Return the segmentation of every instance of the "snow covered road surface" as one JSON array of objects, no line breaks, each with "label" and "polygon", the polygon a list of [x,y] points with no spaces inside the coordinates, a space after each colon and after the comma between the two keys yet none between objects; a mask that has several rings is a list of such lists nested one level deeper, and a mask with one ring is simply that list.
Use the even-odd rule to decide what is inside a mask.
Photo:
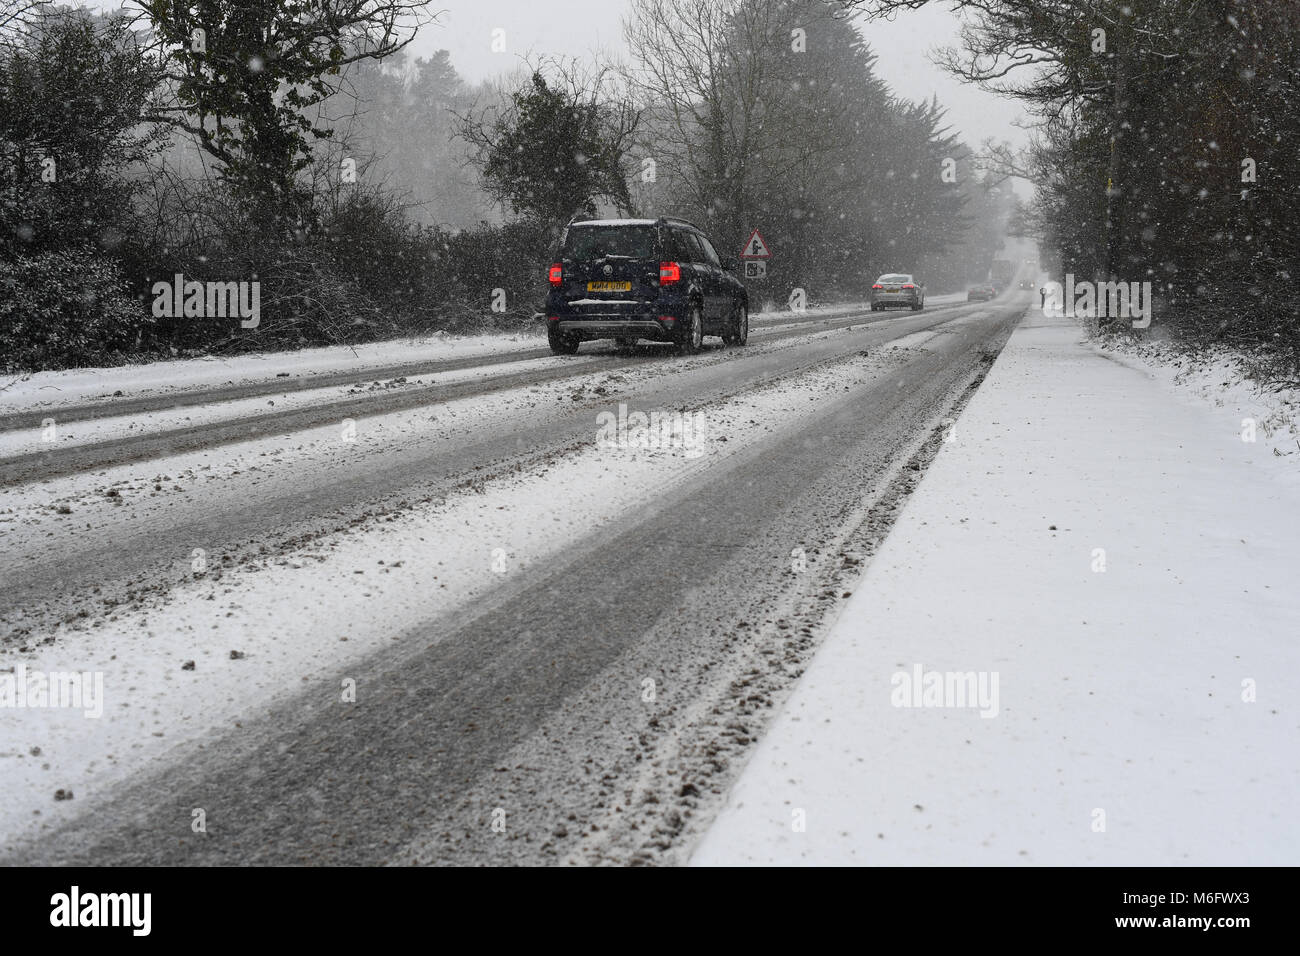
[{"label": "snow covered road surface", "polygon": [[469,398],[436,400],[441,392],[406,390],[371,397],[371,412],[399,409],[355,419],[355,440],[346,440],[339,405],[286,412],[275,430],[249,441],[249,421],[155,438],[145,435],[121,442],[112,455],[134,457],[145,444],[164,459],[84,472],[75,448],[64,463],[79,472],[55,480],[0,489],[0,528],[9,538],[9,555],[0,568],[0,625],[11,608],[36,604],[43,615],[70,616],[87,609],[77,601],[94,587],[97,605],[120,599],[146,576],[171,580],[188,571],[190,549],[201,546],[215,560],[232,546],[276,547],[279,541],[351,526],[352,521],[463,483],[591,438],[598,408],[628,398],[650,409],[729,397],[762,382],[868,347],[877,347],[909,333],[976,314],[963,308],[955,312],[833,329],[817,328],[741,351],[713,350],[684,362],[669,356],[610,365],[550,358],[531,384],[495,387]]},{"label": "snow covered road surface", "polygon": [[1294,595],[1300,564],[1300,490],[1254,460],[1254,448],[1242,442],[1239,413],[1178,401],[1157,378],[1098,355],[1071,324],[1033,311],[1019,327],[924,479],[692,858],[693,864],[1295,865],[1300,859],[1294,808],[1300,803],[1300,611]]},{"label": "snow covered road surface", "polygon": [[[103,719],[83,720],[79,712],[47,711],[55,721],[41,736],[44,761],[21,760],[6,775],[6,800],[0,807],[0,832],[10,832],[46,802],[46,779],[79,780],[78,791],[96,790],[122,775],[96,769],[130,751],[134,761],[156,757],[178,742],[204,737],[305,681],[323,682],[350,667],[428,621],[452,614],[468,614],[509,576],[517,576],[546,559],[553,560],[643,501],[668,492],[760,440],[778,418],[783,429],[807,427],[818,409],[808,402],[789,410],[790,391],[772,388],[709,407],[698,456],[688,447],[623,451],[589,446],[538,473],[486,483],[480,492],[419,506],[399,522],[374,523],[276,557],[199,574],[170,592],[168,601],[122,609],[98,627],[22,657],[28,670],[57,671],[75,656],[77,670],[105,673],[111,690]],[[841,392],[868,374],[864,361],[809,375],[799,388]],[[558,521],[555,507],[573,487],[600,489]],[[179,673],[176,662],[195,660],[193,674]],[[0,710],[0,718],[23,718],[30,728],[31,716]],[[212,644],[207,632],[217,628],[225,644]]]},{"label": "snow covered road surface", "polygon": [[[999,342],[1019,310],[1011,303],[998,316],[981,311],[806,333],[798,342],[729,350],[500,395],[457,414],[454,405],[366,421],[354,448],[308,432],[96,474],[79,475],[6,491],[7,576],[24,645],[6,644],[3,665],[102,671],[106,678],[106,715],[95,723],[52,710],[1,713],[13,796],[2,820],[8,842],[38,836],[18,858],[141,862],[471,860],[478,854],[514,861],[561,858],[595,845],[605,859],[681,852],[684,817],[726,771],[717,746],[741,754],[751,737],[727,745],[713,709],[735,707],[732,680],[746,679],[765,695],[779,694],[811,640],[806,634],[835,593],[844,523],[864,507],[850,486],[880,495]],[[708,424],[707,454],[632,454],[592,448],[598,414],[620,403],[703,412]],[[505,790],[518,829],[500,841],[478,826],[482,795]],[[590,788],[611,781],[646,798],[616,810]],[[210,842],[178,842],[197,806],[208,811]],[[936,322],[946,330],[914,348],[893,348],[889,341]],[[681,751],[697,782],[684,790],[662,755]],[[804,541],[813,573],[792,577],[789,552]],[[136,588],[109,597],[114,570],[138,572]],[[79,595],[80,609],[42,613],[35,602]],[[773,654],[778,665],[759,680],[736,668]],[[666,837],[626,827],[675,814]],[[554,781],[544,806],[527,795],[540,775]],[[778,622],[794,594],[814,607]],[[340,702],[340,682],[356,675],[356,702]],[[193,548],[204,548],[209,571],[190,573]],[[659,707],[642,700],[647,677],[660,686]],[[75,800],[51,801],[54,787],[75,793]],[[521,746],[529,761],[500,762]],[[579,812],[589,821],[581,828],[562,821]]]},{"label": "snow covered road surface", "polygon": [[536,334],[489,334],[470,336],[433,335],[426,338],[394,340],[350,346],[331,346],[288,352],[258,353],[230,356],[209,356],[138,365],[42,372],[21,376],[9,376],[0,383],[0,416],[30,409],[59,411],[62,407],[96,401],[115,405],[114,398],[179,395],[187,392],[269,383],[281,385],[280,378],[314,380],[339,374],[400,375],[396,369],[412,363],[446,363],[537,349],[545,344]]},{"label": "snow covered road surface", "polygon": [[[487,368],[520,360],[549,357],[541,323],[530,321],[516,333],[463,336],[436,335],[425,338],[394,340],[349,346],[331,346],[285,352],[203,357],[140,365],[40,372],[0,378],[0,430],[12,427],[6,422],[27,412],[54,416],[60,421],[136,413],[198,404],[207,405],[252,396],[284,394],[284,388],[296,390],[365,383],[377,378],[428,376],[469,368]],[[869,312],[868,303],[844,303],[792,312],[787,310],[751,314],[751,331],[760,335],[769,330]],[[934,306],[959,304],[957,296],[931,298]],[[22,426],[40,424],[29,415]]]},{"label": "snow covered road surface", "polygon": [[[0,414],[0,488],[130,462],[141,462],[222,444],[285,434],[293,431],[442,402],[664,359],[672,354],[670,345],[644,344],[628,354],[617,354],[606,342],[589,343],[579,356],[554,357],[547,349],[522,349],[495,355],[391,365],[362,374],[354,369],[285,379],[258,379],[259,363],[247,358],[233,373],[244,376],[244,384],[127,394],[53,408],[21,404],[22,393],[8,414]],[[882,329],[930,327],[935,316],[968,313],[961,305],[950,305],[903,318],[878,318],[862,308],[848,306],[786,314],[752,329],[752,344],[792,343],[817,332],[871,325]],[[209,374],[202,359],[190,362],[198,382]],[[93,380],[75,375],[66,388]],[[721,347],[712,342],[705,351],[718,353]],[[392,359],[387,350],[370,359]],[[42,373],[52,381],[64,373]]]}]

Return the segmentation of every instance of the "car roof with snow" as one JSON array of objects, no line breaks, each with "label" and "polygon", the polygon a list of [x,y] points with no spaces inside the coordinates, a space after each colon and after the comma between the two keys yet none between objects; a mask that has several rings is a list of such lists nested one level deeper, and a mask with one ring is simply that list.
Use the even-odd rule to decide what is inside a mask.
[{"label": "car roof with snow", "polygon": [[658,220],[650,219],[602,219],[600,220],[581,220],[570,223],[570,227],[577,226],[607,226],[634,225],[651,226],[656,224]]}]

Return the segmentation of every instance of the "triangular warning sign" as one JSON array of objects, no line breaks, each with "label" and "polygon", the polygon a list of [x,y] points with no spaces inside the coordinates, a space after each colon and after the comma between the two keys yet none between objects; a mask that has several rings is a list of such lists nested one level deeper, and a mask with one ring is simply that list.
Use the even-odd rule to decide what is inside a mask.
[{"label": "triangular warning sign", "polygon": [[770,258],[771,254],[765,242],[756,228],[747,241],[741,254],[741,258],[764,259]]}]

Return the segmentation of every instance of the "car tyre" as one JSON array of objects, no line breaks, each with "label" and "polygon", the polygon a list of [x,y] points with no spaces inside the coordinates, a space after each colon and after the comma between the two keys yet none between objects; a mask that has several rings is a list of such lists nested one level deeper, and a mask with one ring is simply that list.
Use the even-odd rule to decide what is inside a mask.
[{"label": "car tyre", "polygon": [[747,305],[742,302],[737,302],[733,310],[733,317],[723,335],[724,344],[742,346],[747,343],[749,327],[749,323]]},{"label": "car tyre", "polygon": [[689,308],[682,328],[678,332],[676,342],[677,349],[680,354],[689,355],[698,353],[702,347],[703,339],[703,318],[702,311],[698,305],[692,304]]},{"label": "car tyre", "polygon": [[553,328],[548,328],[548,343],[553,353],[559,355],[574,355],[578,350],[580,342],[576,336],[563,334]]}]

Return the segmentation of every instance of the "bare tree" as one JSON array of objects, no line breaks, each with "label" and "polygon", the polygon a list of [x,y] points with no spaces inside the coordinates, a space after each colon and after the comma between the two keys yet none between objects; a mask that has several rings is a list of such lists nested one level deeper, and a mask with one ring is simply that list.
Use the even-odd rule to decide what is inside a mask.
[{"label": "bare tree", "polygon": [[13,45],[29,32],[33,24],[42,16],[52,12],[53,6],[46,0],[0,0],[0,46]]},{"label": "bare tree", "polygon": [[810,27],[809,20],[833,15],[829,8],[770,0],[635,0],[624,24],[625,39],[636,61],[629,73],[629,83],[649,112],[647,152],[684,192],[685,205],[703,212],[712,230],[731,239],[750,224],[756,196],[777,190],[822,146],[810,127],[811,116],[795,114],[801,78],[791,31]]}]

